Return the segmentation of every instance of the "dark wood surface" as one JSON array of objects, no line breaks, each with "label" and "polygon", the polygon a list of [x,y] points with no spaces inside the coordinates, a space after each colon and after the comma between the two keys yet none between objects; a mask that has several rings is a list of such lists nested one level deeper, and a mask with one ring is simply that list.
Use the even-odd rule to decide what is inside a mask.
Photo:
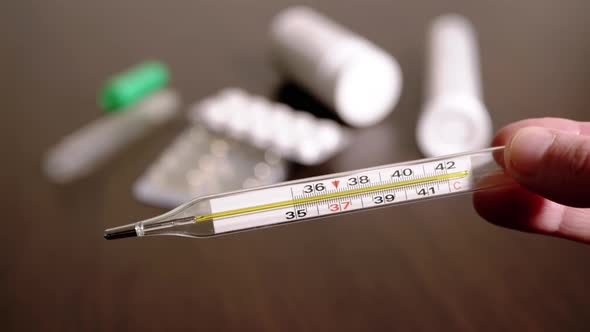
[{"label": "dark wood surface", "polygon": [[[13,1],[2,5],[1,87],[2,95],[2,223],[0,259],[0,325],[3,330],[73,331],[94,330],[252,330],[256,331],[507,330],[587,331],[590,327],[590,247],[577,243],[510,231],[487,224],[473,212],[469,196],[440,200],[205,240],[162,237],[105,242],[101,235],[105,228],[142,219],[164,211],[140,204],[131,195],[131,185],[186,123],[181,119],[134,145],[91,176],[67,186],[52,185],[39,170],[44,152],[64,135],[99,116],[95,98],[98,87],[107,76],[143,59],[158,58],[170,65],[174,84],[188,104],[229,85],[271,97],[284,96],[283,82],[271,66],[267,50],[267,26],[272,15],[289,3],[285,1],[84,1],[62,0],[56,1]],[[359,131],[353,146],[323,166],[295,169],[290,177],[295,178],[419,158],[413,132],[421,104],[425,37],[428,22],[438,14],[455,10],[471,18],[480,36],[485,97],[496,128],[526,117],[559,116],[587,121],[590,105],[590,3],[586,0],[458,1],[420,0],[378,1],[329,1],[312,5],[381,45],[399,60],[405,76],[403,95],[394,113],[379,126]]]}]

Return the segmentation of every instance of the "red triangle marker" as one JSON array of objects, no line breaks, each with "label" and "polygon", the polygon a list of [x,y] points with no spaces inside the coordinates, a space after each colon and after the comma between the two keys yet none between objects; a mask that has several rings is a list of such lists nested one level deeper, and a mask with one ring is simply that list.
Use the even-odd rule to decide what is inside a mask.
[{"label": "red triangle marker", "polygon": [[336,189],[338,186],[340,181],[339,180],[335,180],[331,182],[334,186]]}]

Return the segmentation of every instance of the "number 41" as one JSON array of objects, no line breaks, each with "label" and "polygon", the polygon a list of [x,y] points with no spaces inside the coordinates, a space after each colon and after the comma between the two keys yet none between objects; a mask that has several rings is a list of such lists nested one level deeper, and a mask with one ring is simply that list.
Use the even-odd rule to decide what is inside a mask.
[{"label": "number 41", "polygon": [[417,194],[419,195],[426,196],[431,194],[435,194],[435,190],[434,187],[429,187],[427,188],[423,188],[419,190]]}]

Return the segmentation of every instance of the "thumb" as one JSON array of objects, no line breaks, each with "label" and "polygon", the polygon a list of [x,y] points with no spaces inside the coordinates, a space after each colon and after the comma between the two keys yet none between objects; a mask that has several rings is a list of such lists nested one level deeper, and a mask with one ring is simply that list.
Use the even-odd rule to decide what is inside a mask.
[{"label": "thumb", "polygon": [[590,137],[578,134],[537,127],[526,127],[517,131],[507,145],[504,154],[504,160],[508,174],[526,188],[546,198],[561,204],[579,207],[590,207]]}]

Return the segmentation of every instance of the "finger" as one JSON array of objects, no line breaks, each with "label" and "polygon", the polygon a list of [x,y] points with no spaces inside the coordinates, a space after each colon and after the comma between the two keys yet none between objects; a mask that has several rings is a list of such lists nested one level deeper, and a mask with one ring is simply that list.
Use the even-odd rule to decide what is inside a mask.
[{"label": "finger", "polygon": [[538,127],[525,127],[517,131],[509,141],[504,152],[504,160],[506,172],[522,185],[528,189],[544,197],[561,204],[579,207],[590,207],[590,136],[580,135],[573,133]]},{"label": "finger", "polygon": [[518,130],[527,127],[543,127],[556,130],[585,135],[590,135],[590,122],[579,122],[571,120],[558,118],[535,118],[533,119],[528,119],[516,122],[506,126],[499,130],[495,136],[492,145],[495,146],[506,145]]},{"label": "finger", "polygon": [[590,243],[590,209],[583,209],[567,207],[550,201],[525,189],[521,186],[515,186],[477,192],[473,195],[474,206],[476,210],[482,217],[490,222],[501,226],[524,231],[552,235],[583,242]]}]

